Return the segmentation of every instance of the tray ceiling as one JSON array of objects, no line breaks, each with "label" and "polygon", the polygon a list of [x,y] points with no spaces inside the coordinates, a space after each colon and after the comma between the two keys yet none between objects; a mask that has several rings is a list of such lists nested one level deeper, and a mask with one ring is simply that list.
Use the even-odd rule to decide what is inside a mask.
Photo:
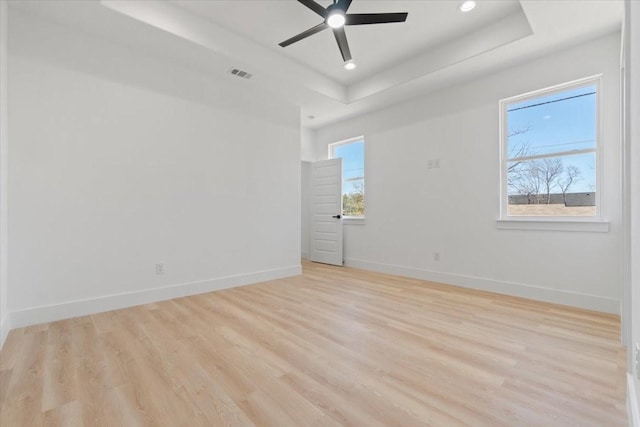
[{"label": "tray ceiling", "polygon": [[[477,0],[477,9],[465,14],[458,11],[458,1],[382,1],[354,0],[349,13],[409,12],[407,23],[371,25],[346,28],[353,57],[358,66],[355,70],[346,71],[331,31],[323,31],[286,48],[281,48],[278,43],[320,22],[321,18],[298,2],[278,0],[175,0],[169,1],[137,0],[33,1],[10,1],[10,6],[135,48],[225,78],[230,67],[237,67],[254,75],[253,79],[243,81],[259,96],[279,96],[301,107],[302,126],[316,127],[387,106],[564,48],[620,29],[624,10],[622,0],[578,0],[574,1],[516,0]],[[331,2],[319,1],[324,7]]]}]

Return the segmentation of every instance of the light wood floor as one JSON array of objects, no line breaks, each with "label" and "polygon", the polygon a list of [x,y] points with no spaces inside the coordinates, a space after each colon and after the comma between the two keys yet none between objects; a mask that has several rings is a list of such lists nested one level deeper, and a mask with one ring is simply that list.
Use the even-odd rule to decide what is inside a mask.
[{"label": "light wood floor", "polygon": [[542,426],[626,426],[625,403],[624,351],[618,342],[620,320],[615,316],[362,271],[305,263],[303,276],[68,320],[12,331],[0,355],[0,423],[1,427],[53,425],[66,426],[293,426]]}]

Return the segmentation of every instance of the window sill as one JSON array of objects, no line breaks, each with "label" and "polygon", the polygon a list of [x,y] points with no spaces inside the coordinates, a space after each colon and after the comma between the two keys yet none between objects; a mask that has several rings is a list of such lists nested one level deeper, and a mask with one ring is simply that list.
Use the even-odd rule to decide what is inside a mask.
[{"label": "window sill", "polygon": [[496,229],[530,230],[557,231],[599,232],[605,233],[609,231],[609,221],[602,219],[591,219],[574,218],[560,219],[550,218],[546,219],[542,218],[534,218],[527,217],[521,218],[498,219],[496,222]]},{"label": "window sill", "polygon": [[363,217],[343,217],[343,224],[346,225],[364,225],[367,218]]}]

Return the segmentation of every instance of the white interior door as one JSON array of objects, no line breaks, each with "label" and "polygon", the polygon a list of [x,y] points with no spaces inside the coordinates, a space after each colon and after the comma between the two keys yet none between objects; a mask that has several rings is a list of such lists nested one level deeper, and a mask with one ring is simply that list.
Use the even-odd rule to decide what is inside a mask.
[{"label": "white interior door", "polygon": [[343,266],[343,238],[342,215],[342,159],[338,158],[313,163],[311,169],[311,222],[310,261]]}]

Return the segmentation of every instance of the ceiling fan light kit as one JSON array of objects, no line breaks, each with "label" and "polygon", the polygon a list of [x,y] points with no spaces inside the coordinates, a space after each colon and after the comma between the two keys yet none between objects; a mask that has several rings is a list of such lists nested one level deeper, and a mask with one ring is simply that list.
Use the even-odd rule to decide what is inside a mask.
[{"label": "ceiling fan light kit", "polygon": [[353,0],[334,0],[333,4],[325,8],[313,0],[299,0],[297,1],[323,18],[323,22],[295,36],[278,44],[283,48],[306,38],[327,28],[331,28],[345,64],[345,68],[349,70],[355,68],[355,63],[351,62],[352,58],[345,31],[343,26],[376,24],[405,22],[407,18],[408,13],[377,13],[355,14],[346,14]]},{"label": "ceiling fan light kit", "polygon": [[461,12],[468,12],[472,10],[476,7],[476,2],[472,0],[467,0],[460,4],[460,6],[458,7]]},{"label": "ceiling fan light kit", "polygon": [[352,61],[348,61],[344,63],[344,68],[347,70],[352,70],[356,68],[358,66]]},{"label": "ceiling fan light kit", "polygon": [[332,28],[339,28],[344,26],[346,20],[344,11],[338,8],[334,7],[330,11],[328,8],[328,15],[327,13],[326,23]]}]

